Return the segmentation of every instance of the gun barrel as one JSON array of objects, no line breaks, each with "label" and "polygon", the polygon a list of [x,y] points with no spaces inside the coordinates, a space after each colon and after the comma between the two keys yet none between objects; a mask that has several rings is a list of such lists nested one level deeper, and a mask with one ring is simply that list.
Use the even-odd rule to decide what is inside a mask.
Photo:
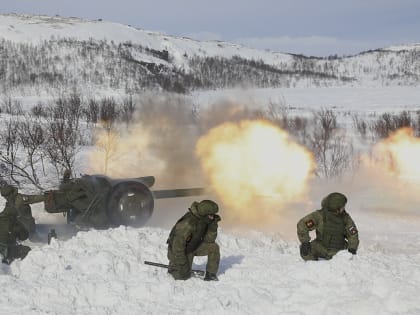
[{"label": "gun barrel", "polygon": [[180,197],[194,196],[206,194],[206,192],[207,192],[205,188],[187,188],[185,189],[179,189],[161,190],[157,190],[152,192],[155,199],[173,198]]},{"label": "gun barrel", "polygon": [[[144,261],[144,264],[149,265],[150,265],[163,268],[169,268],[169,265],[159,263],[148,261]],[[193,270],[195,269],[191,270],[191,273],[199,276],[203,276],[205,275],[205,271],[201,270]]]},{"label": "gun barrel", "polygon": [[165,268],[169,268],[169,265],[158,263],[148,261],[144,261],[144,264],[149,265],[160,267]]}]

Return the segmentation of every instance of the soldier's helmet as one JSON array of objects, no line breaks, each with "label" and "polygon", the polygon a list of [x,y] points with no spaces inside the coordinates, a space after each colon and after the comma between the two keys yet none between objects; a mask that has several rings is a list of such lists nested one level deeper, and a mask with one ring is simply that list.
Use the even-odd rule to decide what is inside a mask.
[{"label": "soldier's helmet", "polygon": [[2,186],[0,190],[1,195],[4,197],[7,197],[16,194],[18,190],[17,188],[11,185],[5,184],[7,185]]},{"label": "soldier's helmet", "polygon": [[196,205],[197,211],[199,215],[204,217],[205,216],[217,213],[219,209],[218,205],[214,201],[208,200],[203,200],[197,204]]},{"label": "soldier's helmet", "polygon": [[347,202],[347,198],[344,194],[336,192],[332,192],[334,193],[331,193],[322,200],[321,204],[323,208],[325,208],[330,211],[334,211],[341,208],[345,206]]},{"label": "soldier's helmet", "polygon": [[66,169],[63,174],[63,180],[69,180],[71,176],[71,174],[70,170]]}]

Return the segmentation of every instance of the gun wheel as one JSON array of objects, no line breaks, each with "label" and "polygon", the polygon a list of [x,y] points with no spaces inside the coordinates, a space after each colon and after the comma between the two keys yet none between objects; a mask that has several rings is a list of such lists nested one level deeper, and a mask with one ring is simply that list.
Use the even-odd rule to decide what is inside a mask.
[{"label": "gun wheel", "polygon": [[123,225],[136,227],[143,226],[148,220],[152,214],[154,205],[154,201],[153,196],[149,189],[143,184],[134,182],[120,183],[115,187],[111,193],[110,200],[107,211],[110,221],[116,225]]}]

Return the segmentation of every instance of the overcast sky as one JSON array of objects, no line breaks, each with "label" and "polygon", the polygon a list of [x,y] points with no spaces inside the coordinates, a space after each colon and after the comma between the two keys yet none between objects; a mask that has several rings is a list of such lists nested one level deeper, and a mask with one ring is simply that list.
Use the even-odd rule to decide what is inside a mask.
[{"label": "overcast sky", "polygon": [[362,51],[406,43],[420,42],[420,0],[205,0],[57,0],[0,0],[0,13],[18,13],[72,16],[90,19],[101,19],[177,36],[185,36],[201,40],[215,39],[244,44],[251,47],[276,51],[318,56],[354,54]]}]

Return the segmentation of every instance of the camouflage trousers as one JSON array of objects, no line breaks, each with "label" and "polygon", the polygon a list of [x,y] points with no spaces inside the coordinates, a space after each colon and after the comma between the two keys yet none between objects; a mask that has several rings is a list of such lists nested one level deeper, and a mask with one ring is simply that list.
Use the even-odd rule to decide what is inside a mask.
[{"label": "camouflage trousers", "polygon": [[19,216],[17,220],[21,223],[28,233],[29,234],[34,233],[36,229],[35,221],[33,217],[31,216]]},{"label": "camouflage trousers", "polygon": [[207,256],[208,258],[206,266],[206,271],[210,273],[216,274],[218,270],[220,261],[220,248],[218,244],[214,242],[210,243],[203,242],[195,251],[186,255],[187,259],[187,266],[177,266],[174,262],[174,258],[170,248],[168,248],[169,270],[172,276],[176,279],[188,279],[190,276],[194,257],[199,256]]},{"label": "camouflage trousers", "polygon": [[308,256],[307,254],[306,256],[301,255],[301,256],[305,261],[310,260],[317,260],[320,258],[328,260],[332,258],[339,250],[340,249],[337,249],[327,248],[322,245],[321,241],[315,240],[310,243],[311,245],[311,251]]}]

